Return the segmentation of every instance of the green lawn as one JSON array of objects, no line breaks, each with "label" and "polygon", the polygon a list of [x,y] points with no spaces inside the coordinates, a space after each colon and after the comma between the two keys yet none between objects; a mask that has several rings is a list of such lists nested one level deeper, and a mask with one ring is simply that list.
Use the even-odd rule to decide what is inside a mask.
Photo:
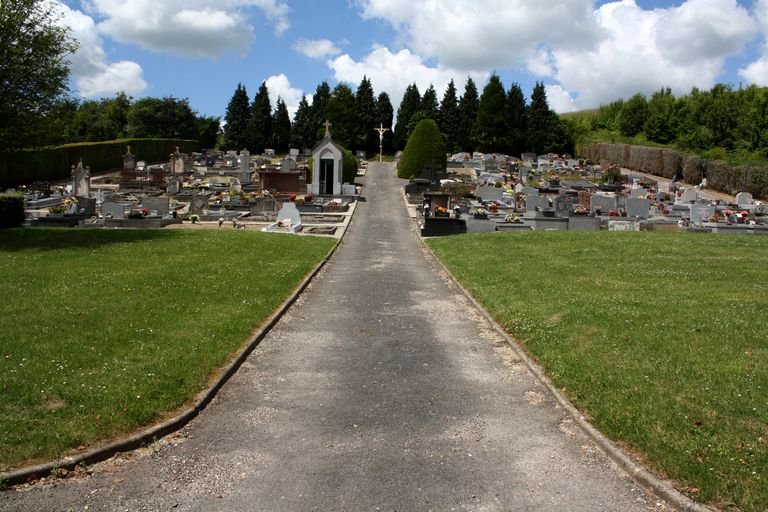
[{"label": "green lawn", "polygon": [[36,460],[57,458],[75,448],[128,432],[157,420],[163,413],[176,408],[203,389],[215,370],[226,364],[249,337],[249,333],[269,316],[306,274],[329,252],[335,242],[331,239],[274,235],[230,230],[166,230],[18,229],[0,231],[0,298],[0,471]]},{"label": "green lawn", "polygon": [[679,483],[679,488],[697,500],[732,510],[768,510],[768,266],[768,237],[646,233],[532,232],[503,234],[496,233],[431,239],[428,243],[456,277],[521,345],[540,362],[557,387],[565,390],[570,399],[591,418],[594,425]]}]

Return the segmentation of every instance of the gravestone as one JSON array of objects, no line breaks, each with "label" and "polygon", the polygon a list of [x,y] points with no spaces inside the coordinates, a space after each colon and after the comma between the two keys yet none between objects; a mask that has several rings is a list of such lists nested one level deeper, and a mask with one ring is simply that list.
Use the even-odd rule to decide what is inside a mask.
[{"label": "gravestone", "polygon": [[628,198],[626,202],[626,208],[627,216],[631,218],[637,217],[638,218],[647,219],[650,215],[650,200],[643,198]]},{"label": "gravestone", "polygon": [[240,167],[239,182],[242,184],[247,184],[251,183],[250,158],[249,152],[245,148],[240,152],[239,163]]},{"label": "gravestone", "polygon": [[77,201],[77,213],[92,216],[96,214],[96,199],[94,198],[78,196],[76,197]]},{"label": "gravestone", "polygon": [[181,153],[177,145],[174,152],[170,156],[170,164],[172,174],[182,174],[186,171],[185,166],[186,155]]},{"label": "gravestone", "polygon": [[280,167],[281,172],[291,172],[295,170],[296,168],[296,164],[294,160],[289,158],[285,158],[281,163],[281,169]]},{"label": "gravestone", "polygon": [[754,202],[751,193],[745,192],[741,192],[736,195],[736,204],[741,208],[752,206]]},{"label": "gravestone", "polygon": [[142,201],[142,207],[147,209],[151,211],[156,211],[158,215],[164,216],[170,213],[169,201],[168,197],[161,196],[159,197],[145,197]]},{"label": "gravestone", "polygon": [[590,203],[590,210],[594,211],[598,207],[600,208],[602,214],[606,214],[610,210],[615,210],[618,208],[616,196],[611,196],[600,194],[595,194],[591,196]]},{"label": "gravestone", "polygon": [[591,193],[583,190],[578,192],[578,204],[588,210],[590,210],[591,202]]},{"label": "gravestone", "polygon": [[75,168],[73,164],[71,174],[73,178],[73,185],[72,192],[74,196],[90,197],[90,166],[83,166],[82,160],[80,160]]},{"label": "gravestone", "polygon": [[616,221],[612,220],[608,222],[608,231],[639,231],[639,223],[631,221]]},{"label": "gravestone", "polygon": [[127,205],[123,203],[110,201],[102,203],[101,208],[101,213],[104,218],[109,217],[119,219],[124,218]]},{"label": "gravestone", "polygon": [[696,202],[698,198],[698,194],[696,190],[692,188],[688,188],[683,191],[680,201],[683,204],[688,204]]},{"label": "gravestone", "polygon": [[190,214],[195,213],[200,213],[208,207],[208,195],[202,194],[194,194],[190,202],[189,211]]},{"label": "gravestone", "polygon": [[526,212],[534,212],[538,210],[544,210],[549,209],[549,201],[547,197],[538,195],[529,195],[526,199]]},{"label": "gravestone", "polygon": [[649,193],[646,189],[642,188],[633,188],[630,192],[630,198],[643,198],[648,197]]},{"label": "gravestone", "polygon": [[293,148],[289,150],[289,154],[292,159],[297,160],[299,156],[299,149]]},{"label": "gravestone", "polygon": [[174,195],[179,193],[181,186],[180,180],[174,176],[169,179],[168,185],[166,189],[166,195]]},{"label": "gravestone", "polygon": [[123,155],[123,169],[127,170],[134,171],[136,167],[136,158],[131,152],[131,147],[128,145],[126,155]]},{"label": "gravestone", "polygon": [[539,195],[539,191],[537,188],[526,186],[525,186],[521,188],[520,193],[522,193],[530,196],[531,195]]},{"label": "gravestone", "polygon": [[498,188],[492,185],[490,186],[483,186],[477,188],[477,197],[483,202],[487,202],[496,201],[501,202],[503,196],[503,192],[502,188]]},{"label": "gravestone", "polygon": [[708,204],[702,204],[697,202],[691,205],[690,210],[690,222],[696,224],[702,222],[707,222],[711,217],[715,215],[716,211],[715,207]]}]

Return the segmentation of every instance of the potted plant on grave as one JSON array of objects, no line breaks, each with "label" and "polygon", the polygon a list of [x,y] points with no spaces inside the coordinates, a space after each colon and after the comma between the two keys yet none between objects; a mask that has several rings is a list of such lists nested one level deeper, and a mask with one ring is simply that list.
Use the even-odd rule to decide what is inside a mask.
[{"label": "potted plant on grave", "polygon": [[476,219],[487,219],[488,217],[488,213],[486,209],[484,208],[477,208],[473,213],[473,217]]},{"label": "potted plant on grave", "polygon": [[580,205],[573,209],[573,214],[577,216],[585,216],[589,215],[589,210],[583,206]]},{"label": "potted plant on grave", "polygon": [[56,205],[48,207],[48,209],[49,213],[55,215],[62,215],[66,212],[66,208],[62,205]]},{"label": "potted plant on grave", "polygon": [[195,214],[193,214],[189,216],[189,218],[192,223],[192,224],[196,224],[199,220],[199,215]]},{"label": "potted plant on grave", "polygon": [[602,207],[598,205],[594,207],[594,212],[596,216],[600,216],[602,213]]}]

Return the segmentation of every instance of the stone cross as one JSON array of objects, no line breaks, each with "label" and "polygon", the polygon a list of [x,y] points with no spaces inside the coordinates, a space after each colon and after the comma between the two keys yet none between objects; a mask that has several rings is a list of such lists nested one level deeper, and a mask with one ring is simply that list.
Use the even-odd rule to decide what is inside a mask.
[{"label": "stone cross", "polygon": [[325,133],[324,138],[331,138],[330,128],[332,125],[327,119],[324,124],[325,128]]}]

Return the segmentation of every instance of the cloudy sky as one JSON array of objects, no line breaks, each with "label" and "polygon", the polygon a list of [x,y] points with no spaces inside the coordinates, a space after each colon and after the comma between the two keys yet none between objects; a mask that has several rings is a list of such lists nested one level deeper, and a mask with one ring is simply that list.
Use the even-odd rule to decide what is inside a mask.
[{"label": "cloudy sky", "polygon": [[537,80],[546,83],[550,105],[562,112],[592,107],[639,92],[649,95],[663,86],[680,95],[695,87],[706,89],[719,82],[768,85],[768,0],[632,0],[610,1],[568,0],[130,0],[59,0],[65,22],[81,45],[72,59],[72,93],[83,98],[110,97],[121,90],[136,98],[145,96],[186,98],[200,114],[222,116],[238,83],[244,83],[251,99],[261,83],[266,80],[273,105],[279,95],[293,112],[302,95],[310,95],[324,79],[333,87],[344,80],[355,88],[365,74],[371,79],[376,94],[386,90],[396,108],[408,83],[416,82],[421,92],[433,83],[440,97],[449,80],[454,79],[460,95],[468,76],[473,77],[481,90],[491,72],[497,73],[506,87],[517,81],[528,95]]}]

